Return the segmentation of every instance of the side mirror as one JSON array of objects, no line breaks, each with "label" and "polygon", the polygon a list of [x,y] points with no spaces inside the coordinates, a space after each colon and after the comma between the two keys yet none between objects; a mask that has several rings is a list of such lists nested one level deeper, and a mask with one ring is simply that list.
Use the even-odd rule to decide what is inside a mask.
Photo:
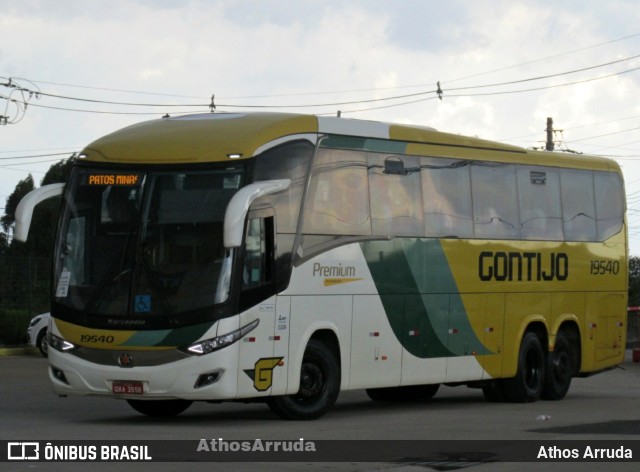
[{"label": "side mirror", "polygon": [[15,217],[15,226],[13,236],[17,241],[26,242],[35,206],[43,201],[57,196],[62,195],[65,185],[64,183],[57,183],[44,186],[33,190],[23,197],[16,208]]},{"label": "side mirror", "polygon": [[259,181],[248,185],[240,189],[232,198],[227,207],[224,219],[224,244],[225,248],[235,248],[241,245],[243,238],[245,220],[250,206],[253,201],[262,196],[285,190],[290,186],[290,179],[281,179],[279,180]]}]

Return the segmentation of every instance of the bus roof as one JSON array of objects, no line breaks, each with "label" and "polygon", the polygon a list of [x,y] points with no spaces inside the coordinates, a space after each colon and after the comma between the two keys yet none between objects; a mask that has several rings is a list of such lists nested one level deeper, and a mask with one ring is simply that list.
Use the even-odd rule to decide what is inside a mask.
[{"label": "bus roof", "polygon": [[361,142],[370,145],[369,150],[375,150],[375,143],[383,140],[398,143],[394,148],[408,154],[491,160],[503,162],[525,162],[530,164],[620,171],[615,161],[598,157],[526,150],[520,147],[464,136],[436,131],[432,128],[332,117],[283,113],[206,113],[158,119],[135,124],[102,137],[87,146],[82,153],[86,160],[97,162],[148,164],[200,163],[228,161],[231,156],[238,158],[249,158],[272,146],[297,136],[324,134],[362,138]]}]

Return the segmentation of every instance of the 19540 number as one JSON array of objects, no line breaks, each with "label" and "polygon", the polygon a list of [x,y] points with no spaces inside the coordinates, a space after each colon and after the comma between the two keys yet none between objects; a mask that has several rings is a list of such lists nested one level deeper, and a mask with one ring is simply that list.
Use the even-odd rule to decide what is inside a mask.
[{"label": "19540 number", "polygon": [[617,275],[620,269],[620,265],[618,261],[604,260],[590,260],[590,275]]},{"label": "19540 number", "polygon": [[115,340],[114,336],[108,335],[88,335],[84,334],[80,336],[80,342],[85,343],[101,343],[110,344],[114,342]]}]

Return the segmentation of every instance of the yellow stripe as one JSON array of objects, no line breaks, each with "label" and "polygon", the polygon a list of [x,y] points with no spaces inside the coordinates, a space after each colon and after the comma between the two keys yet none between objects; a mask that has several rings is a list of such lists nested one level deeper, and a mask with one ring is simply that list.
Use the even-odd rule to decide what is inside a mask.
[{"label": "yellow stripe", "polygon": [[358,281],[363,279],[361,278],[325,278],[324,281],[324,285],[325,287],[353,282]]},{"label": "yellow stripe", "polygon": [[76,345],[85,347],[105,349],[117,349],[137,332],[130,330],[121,331],[111,330],[93,329],[77,325],[57,319],[53,319],[55,324],[62,337],[66,340]]}]

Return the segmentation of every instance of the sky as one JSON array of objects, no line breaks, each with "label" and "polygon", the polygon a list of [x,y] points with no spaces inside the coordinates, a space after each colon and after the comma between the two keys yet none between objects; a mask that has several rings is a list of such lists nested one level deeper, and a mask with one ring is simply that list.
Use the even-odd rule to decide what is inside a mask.
[{"label": "sky", "polygon": [[[395,0],[20,0],[0,0],[0,118],[0,170],[0,213],[18,181],[32,175],[37,186],[51,164],[78,151],[97,138],[127,125],[171,114],[210,112],[212,97],[216,112],[272,110],[344,116],[350,118],[430,126],[442,131],[495,140],[528,148],[544,146],[547,116],[554,118],[556,148],[615,158],[625,175],[631,255],[640,255],[640,9],[636,0]],[[442,100],[435,93],[440,82]],[[19,108],[13,99],[27,103]]]}]

